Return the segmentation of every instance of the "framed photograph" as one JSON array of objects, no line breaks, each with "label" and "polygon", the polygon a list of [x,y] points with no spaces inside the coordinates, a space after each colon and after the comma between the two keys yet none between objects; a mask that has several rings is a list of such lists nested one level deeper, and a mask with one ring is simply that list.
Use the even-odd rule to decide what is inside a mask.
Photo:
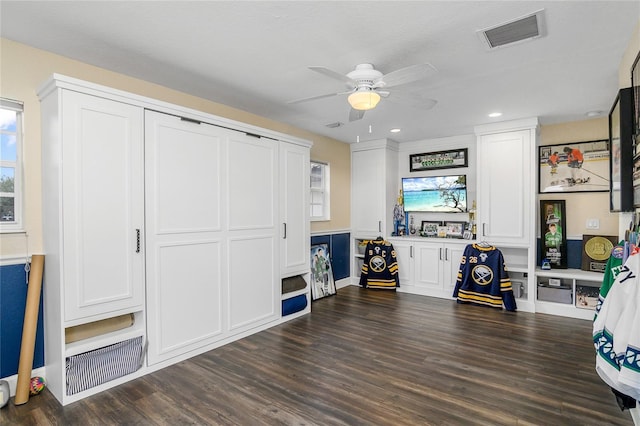
[{"label": "framed photograph", "polygon": [[409,157],[411,172],[420,171],[442,169],[449,168],[468,167],[468,151],[467,147],[462,149],[441,151],[418,154],[411,154]]},{"label": "framed photograph", "polygon": [[567,269],[567,251],[566,228],[566,211],[565,200],[540,200],[541,236],[540,234],[542,249],[542,264],[548,263],[551,268],[556,268]]},{"label": "framed photograph", "polygon": [[447,229],[446,234],[446,238],[463,238],[465,227],[465,222],[454,222],[448,221],[444,223]]},{"label": "framed photograph", "polygon": [[323,244],[311,245],[311,280],[312,300],[318,300],[318,299],[336,294],[336,289],[329,255],[328,244]]},{"label": "framed photograph", "polygon": [[639,52],[632,66],[631,73],[631,78],[633,97],[634,124],[633,126],[635,138],[636,150],[635,154],[638,154],[638,144],[640,144],[640,52]]},{"label": "framed photograph", "polygon": [[570,143],[555,145],[540,146],[538,155],[539,179],[539,193],[602,192],[609,192],[609,179],[610,173],[609,158],[610,154],[609,147],[609,139],[584,142]]},{"label": "framed photograph", "polygon": [[441,222],[431,221],[422,221],[421,226],[421,235],[427,237],[437,237],[438,231],[438,227],[441,226]]}]

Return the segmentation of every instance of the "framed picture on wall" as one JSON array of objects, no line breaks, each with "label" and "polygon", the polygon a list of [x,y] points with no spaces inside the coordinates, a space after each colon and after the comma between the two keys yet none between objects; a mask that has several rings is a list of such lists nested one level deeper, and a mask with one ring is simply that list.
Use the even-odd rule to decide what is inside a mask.
[{"label": "framed picture on wall", "polygon": [[640,144],[640,52],[639,52],[632,66],[631,73],[631,79],[633,96],[634,126],[633,124],[635,138],[636,150],[635,154],[639,153],[638,152],[638,144]]},{"label": "framed picture on wall", "polygon": [[468,167],[468,148],[463,148],[461,149],[416,154],[412,154],[409,156],[410,168],[410,172],[461,167]]},{"label": "framed picture on wall", "polygon": [[543,264],[547,261],[551,268],[567,268],[567,251],[566,228],[566,213],[565,200],[540,200],[540,213],[541,223],[540,227]]},{"label": "framed picture on wall", "polygon": [[539,146],[538,160],[539,193],[602,192],[609,192],[609,183],[610,172],[609,160],[610,152],[608,139],[583,142],[569,143],[557,145]]}]

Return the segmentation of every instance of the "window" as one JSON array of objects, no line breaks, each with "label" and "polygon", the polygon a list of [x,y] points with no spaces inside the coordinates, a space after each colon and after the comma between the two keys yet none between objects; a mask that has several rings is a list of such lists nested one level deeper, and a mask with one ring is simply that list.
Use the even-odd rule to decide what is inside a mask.
[{"label": "window", "polygon": [[0,230],[5,231],[18,230],[22,228],[22,121],[23,106],[21,102],[0,98]]},{"label": "window", "polygon": [[321,162],[311,161],[310,166],[310,187],[311,191],[310,198],[310,219],[313,221],[321,221],[330,219],[329,192],[329,165]]}]

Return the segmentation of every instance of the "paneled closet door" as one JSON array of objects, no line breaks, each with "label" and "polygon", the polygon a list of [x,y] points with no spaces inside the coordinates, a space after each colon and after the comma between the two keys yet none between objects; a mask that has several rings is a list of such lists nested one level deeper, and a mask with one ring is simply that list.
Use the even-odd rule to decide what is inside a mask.
[{"label": "paneled closet door", "polygon": [[138,236],[143,230],[143,112],[141,108],[106,99],[65,90],[62,94],[62,163],[62,199],[64,236],[63,240],[64,320],[67,326],[142,309],[144,304],[144,268],[142,248],[138,242]]},{"label": "paneled closet door", "polygon": [[272,139],[256,137],[234,132],[229,141],[228,167],[228,178],[229,188],[227,200],[228,246],[229,259],[227,265],[228,277],[228,320],[230,330],[235,333],[267,323],[280,317],[279,245],[278,184],[278,141]]},{"label": "paneled closet door", "polygon": [[225,243],[226,209],[222,206],[226,195],[226,168],[227,144],[230,131],[211,125],[182,120],[173,116],[147,110],[145,118],[145,155],[147,278],[148,361],[151,365],[196,349],[223,338],[225,329],[224,323],[226,267],[228,261]]}]

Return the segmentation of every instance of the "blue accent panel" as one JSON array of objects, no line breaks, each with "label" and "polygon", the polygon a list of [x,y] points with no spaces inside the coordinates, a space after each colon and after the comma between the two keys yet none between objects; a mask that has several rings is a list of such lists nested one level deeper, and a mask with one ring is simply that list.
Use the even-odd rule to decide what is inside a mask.
[{"label": "blue accent panel", "polygon": [[343,233],[341,234],[317,235],[311,237],[311,245],[320,244],[328,244],[331,263],[334,275],[334,280],[338,280],[346,278],[350,276],[350,233]]},{"label": "blue accent panel", "polygon": [[[571,240],[570,238],[567,242],[567,267],[574,269],[581,269],[582,265],[582,240]],[[536,255],[537,262],[536,266],[540,266],[542,259],[542,243],[539,237],[537,240],[537,257]]]},{"label": "blue accent panel", "polygon": [[338,234],[332,235],[332,263],[334,274],[334,279],[338,280],[346,278],[350,276],[350,235],[348,232],[343,234]]},{"label": "blue accent panel", "polygon": [[[7,377],[17,374],[18,370],[19,359],[27,294],[26,275],[23,265],[12,265],[0,266],[0,377]],[[44,366],[43,314],[42,292],[41,295],[36,335],[33,369]]]}]

